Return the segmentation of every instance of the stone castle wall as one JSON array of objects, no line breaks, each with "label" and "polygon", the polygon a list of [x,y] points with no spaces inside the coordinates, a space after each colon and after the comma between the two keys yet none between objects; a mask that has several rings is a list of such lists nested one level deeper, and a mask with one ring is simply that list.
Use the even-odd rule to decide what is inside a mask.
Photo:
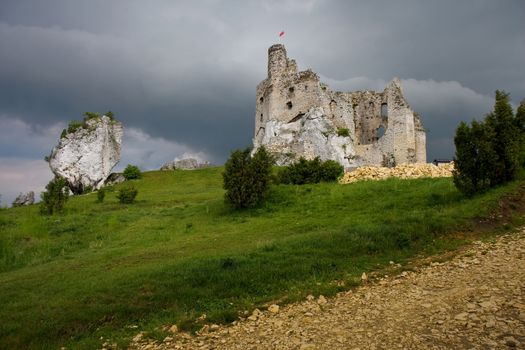
[{"label": "stone castle wall", "polygon": [[[283,45],[273,45],[268,52],[268,77],[257,86],[256,115],[254,149],[264,145],[276,156],[279,164],[288,164],[301,156],[310,157],[321,156],[325,158],[337,160],[348,168],[365,165],[382,165],[391,166],[404,163],[426,163],[426,136],[420,119],[410,108],[403,95],[400,80],[396,78],[381,92],[367,91],[343,92],[335,92],[320,82],[319,76],[310,70],[298,72],[296,61],[287,58],[286,50]],[[305,133],[303,129],[312,109],[317,109],[314,120],[320,113],[324,120],[323,133],[327,141],[306,139],[305,134],[316,136],[313,129]],[[329,148],[342,147],[341,155],[331,155],[321,148],[325,147]],[[348,129],[348,137],[334,137],[343,134],[340,129]],[[338,143],[328,145],[327,142]]]}]

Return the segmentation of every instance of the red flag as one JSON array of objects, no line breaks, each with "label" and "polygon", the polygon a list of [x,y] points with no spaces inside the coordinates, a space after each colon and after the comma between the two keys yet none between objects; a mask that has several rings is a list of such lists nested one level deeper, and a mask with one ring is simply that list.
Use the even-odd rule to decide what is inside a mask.
[{"label": "red flag", "polygon": [[284,30],[283,32],[282,30],[279,34],[279,37],[283,37],[285,34]]}]

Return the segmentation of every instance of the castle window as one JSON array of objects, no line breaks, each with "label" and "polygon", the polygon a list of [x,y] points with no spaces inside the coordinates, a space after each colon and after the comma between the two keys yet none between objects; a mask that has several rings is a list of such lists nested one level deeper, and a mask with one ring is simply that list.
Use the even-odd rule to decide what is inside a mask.
[{"label": "castle window", "polygon": [[264,100],[262,96],[259,100],[259,101],[261,104]]},{"label": "castle window", "polygon": [[260,114],[260,120],[262,123],[263,119],[263,114]]},{"label": "castle window", "polygon": [[289,92],[292,93],[294,92],[294,87],[293,86],[289,88]]},{"label": "castle window", "polygon": [[372,102],[369,103],[369,108],[372,109],[374,108],[374,103]]},{"label": "castle window", "polygon": [[385,129],[381,124],[381,126],[377,128],[377,137],[378,139],[382,137],[385,133]]},{"label": "castle window", "polygon": [[289,101],[285,104],[287,105],[288,109],[292,109],[293,105],[291,101]]},{"label": "castle window", "polygon": [[308,89],[308,87],[306,84],[304,87],[305,91],[309,90]]},{"label": "castle window", "polygon": [[384,102],[381,106],[381,117],[388,117],[388,110],[386,102],[385,104]]}]

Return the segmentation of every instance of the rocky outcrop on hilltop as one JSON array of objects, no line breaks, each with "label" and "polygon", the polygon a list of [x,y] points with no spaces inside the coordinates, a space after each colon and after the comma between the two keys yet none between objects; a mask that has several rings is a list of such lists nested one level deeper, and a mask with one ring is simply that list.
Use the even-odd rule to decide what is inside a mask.
[{"label": "rocky outcrop on hilltop", "polygon": [[12,203],[13,208],[14,207],[21,206],[30,205],[34,203],[34,196],[35,196],[33,191],[29,192],[24,194],[20,193]]},{"label": "rocky outcrop on hilltop", "polygon": [[95,115],[85,119],[83,123],[71,123],[68,129],[64,131],[58,144],[53,150],[49,158],[49,164],[52,171],[55,175],[64,178],[68,183],[70,188],[74,194],[83,193],[86,188],[98,189],[103,186],[104,182],[120,159],[121,146],[123,133],[123,125],[111,117]]},{"label": "rocky outcrop on hilltop", "polygon": [[346,167],[350,167],[349,159],[351,159],[355,153],[350,136],[339,136],[335,127],[324,116],[324,112],[322,108],[312,108],[312,109],[298,119],[291,122],[284,122],[277,120],[271,120],[266,125],[266,131],[261,143],[271,153],[275,156],[277,165],[286,165],[294,162],[300,157],[304,157],[308,159],[312,159],[318,156],[323,160],[333,159]]},{"label": "rocky outcrop on hilltop", "polygon": [[187,159],[176,160],[168,162],[162,165],[163,166],[159,169],[162,170],[173,170],[177,169],[184,170],[191,170],[209,167],[212,165],[207,161],[201,162],[196,159],[192,158],[185,158]]}]

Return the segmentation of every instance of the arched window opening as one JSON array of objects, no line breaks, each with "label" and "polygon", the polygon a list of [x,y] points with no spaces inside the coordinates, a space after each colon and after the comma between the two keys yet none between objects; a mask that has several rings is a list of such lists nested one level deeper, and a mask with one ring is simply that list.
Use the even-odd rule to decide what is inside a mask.
[{"label": "arched window opening", "polygon": [[388,107],[386,103],[383,103],[381,106],[381,117],[385,117],[384,118],[388,117]]},{"label": "arched window opening", "polygon": [[292,109],[293,105],[291,101],[289,101],[285,104],[287,105],[288,109]]},{"label": "arched window opening", "polygon": [[377,128],[377,137],[378,139],[382,137],[385,133],[385,129],[384,126],[381,125],[381,126]]}]

